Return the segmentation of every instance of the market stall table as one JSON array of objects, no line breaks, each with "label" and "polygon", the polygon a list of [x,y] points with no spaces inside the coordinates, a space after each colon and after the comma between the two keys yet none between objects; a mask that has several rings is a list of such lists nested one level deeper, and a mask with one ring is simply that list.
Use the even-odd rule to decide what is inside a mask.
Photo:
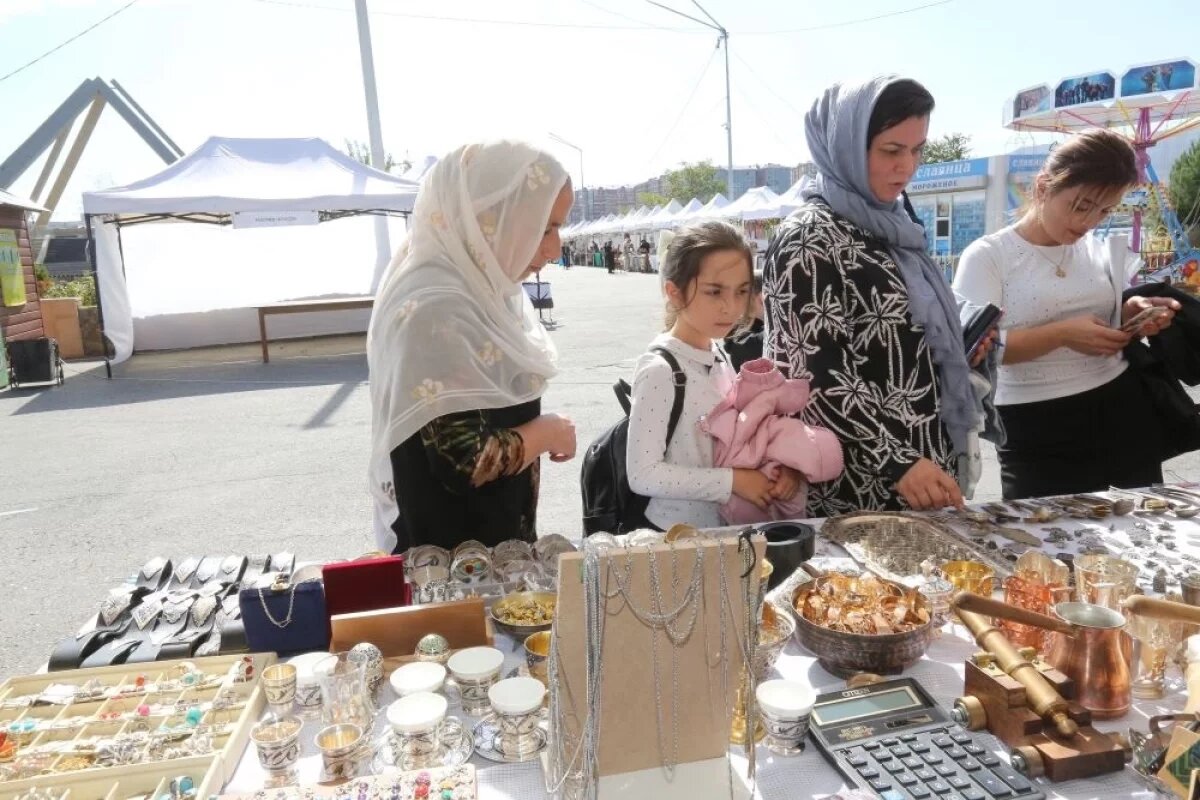
[{"label": "market stall table", "polygon": [[266,326],[267,315],[305,313],[345,310],[373,307],[375,297],[360,297],[356,298],[321,299],[274,303],[257,307],[263,363],[269,363],[268,338]]},{"label": "market stall table", "polygon": [[[1130,516],[1096,520],[1061,519],[1052,523],[1017,526],[1044,536],[1047,527],[1065,531],[1068,537],[1044,548],[1050,556],[1058,552],[1074,553],[1100,542],[1114,554],[1127,555],[1142,532],[1135,528],[1139,524],[1162,539],[1172,538],[1180,554],[1172,572],[1182,572],[1184,564],[1200,554],[1200,523],[1173,517],[1143,518]],[[757,750],[758,770],[755,796],[770,800],[781,800],[835,793],[847,784],[811,743],[804,754],[786,758],[774,755],[761,746]],[[964,690],[964,662],[978,650],[964,627],[951,622],[917,663],[903,674],[917,680],[947,711]],[[496,764],[476,755],[470,760],[477,768],[480,800],[507,798],[546,798],[542,769],[537,761],[520,764]],[[1089,779],[1054,783],[1041,779],[1034,782],[1047,798],[1070,800],[1075,798],[1156,797],[1128,766],[1122,771]],[[1169,677],[1167,694],[1159,700],[1134,700],[1132,709],[1124,718],[1094,723],[1100,731],[1125,733],[1131,728],[1146,731],[1150,716],[1181,711],[1185,701],[1183,678],[1173,671]],[[825,671],[812,655],[792,639],[774,668],[779,677],[808,682],[819,691],[845,687],[842,680]],[[226,794],[252,794],[263,787],[264,775],[252,750],[246,752],[237,771],[225,790]],[[306,723],[299,772],[301,785],[319,781],[320,759],[312,739],[319,725],[316,721]],[[1000,535],[968,536],[965,517],[944,518],[967,540],[996,553],[1011,543]],[[497,646],[506,653],[505,675],[525,663],[521,643],[498,633]],[[822,539],[818,544],[817,563],[827,566],[852,565],[844,550]],[[735,775],[744,776],[746,763],[738,748],[730,748]],[[1004,755],[1007,749],[987,732],[975,734],[996,753]],[[382,708],[395,698],[386,684],[378,696]],[[381,713],[376,721],[375,738],[383,733],[387,724]],[[787,583],[776,591],[775,599],[788,595]],[[714,790],[712,797],[727,796],[726,786]],[[1151,593],[1150,576],[1143,575],[1146,593]],[[452,704],[450,714],[461,716],[461,710]],[[1079,530],[1083,539],[1073,536]]]}]

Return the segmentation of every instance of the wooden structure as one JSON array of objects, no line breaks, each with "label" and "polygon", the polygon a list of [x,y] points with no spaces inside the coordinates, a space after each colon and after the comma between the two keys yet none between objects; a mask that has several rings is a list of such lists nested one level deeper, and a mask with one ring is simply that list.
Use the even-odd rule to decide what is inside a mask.
[{"label": "wooden structure", "polygon": [[0,230],[15,231],[20,259],[25,279],[26,303],[20,306],[6,306],[0,301],[0,332],[6,341],[39,339],[45,335],[39,296],[34,270],[34,264],[27,215],[31,212],[43,211],[38,205],[0,190]]},{"label": "wooden structure", "polygon": [[324,300],[307,300],[276,303],[257,307],[263,363],[269,363],[268,338],[266,327],[266,316],[278,314],[310,313],[373,307],[375,297],[359,297],[357,298],[343,298]]}]

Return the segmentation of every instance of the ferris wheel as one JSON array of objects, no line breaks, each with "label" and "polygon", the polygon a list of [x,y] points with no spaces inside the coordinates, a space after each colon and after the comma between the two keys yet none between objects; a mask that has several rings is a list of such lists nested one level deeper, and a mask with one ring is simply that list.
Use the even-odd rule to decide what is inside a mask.
[{"label": "ferris wheel", "polygon": [[[1196,64],[1187,58],[1130,67],[1118,78],[1113,72],[1099,72],[1067,78],[1052,86],[1045,84],[1023,90],[1005,105],[1005,127],[1019,132],[1072,134],[1089,128],[1106,127],[1125,135],[1135,150],[1139,184],[1127,194],[1120,209],[1130,220],[1132,248],[1143,256],[1143,277],[1166,278],[1200,286],[1200,250],[1191,245],[1176,209],[1172,208],[1148,151],[1162,141],[1192,130],[1200,130],[1200,90]],[[1149,215],[1160,221],[1160,230],[1144,230],[1144,222]],[[1196,209],[1184,209],[1185,217],[1193,215]]]}]

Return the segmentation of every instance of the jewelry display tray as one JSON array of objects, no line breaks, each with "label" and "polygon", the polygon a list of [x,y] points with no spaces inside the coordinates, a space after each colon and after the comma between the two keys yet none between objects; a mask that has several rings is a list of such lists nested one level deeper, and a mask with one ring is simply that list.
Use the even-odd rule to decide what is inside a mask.
[{"label": "jewelry display tray", "polygon": [[[144,797],[153,800],[168,793],[173,778],[187,776],[193,781],[196,799],[216,795],[233,775],[249,741],[249,733],[266,704],[257,680],[263,669],[276,661],[274,653],[245,655],[241,654],[83,669],[10,678],[0,685],[0,730],[7,731],[12,723],[30,718],[43,727],[89,717],[93,719],[38,731],[26,746],[75,741],[84,747],[91,737],[109,737],[128,731],[142,720],[153,731],[170,719],[179,719],[183,715],[163,713],[137,718],[132,714],[142,702],[152,706],[193,702],[203,709],[200,726],[221,725],[210,753],[116,766],[97,766],[66,772],[48,772],[16,780],[0,780],[0,800],[14,800],[36,789],[49,790],[45,797],[57,800],[127,800]],[[107,688],[130,687],[132,691],[122,697],[64,704],[14,705],[16,698],[40,695],[54,685],[81,686],[94,679]],[[134,690],[139,675],[144,677],[144,686],[157,686],[179,677],[189,662],[203,675],[221,676],[221,680],[199,688],[175,688],[148,694]],[[253,659],[254,672],[248,681],[234,681],[232,669],[245,658]],[[242,707],[214,711],[209,704],[220,692],[240,703]],[[115,712],[127,715],[117,719],[101,719],[98,715]],[[56,757],[49,767],[76,754],[65,752]],[[20,747],[12,763],[17,762],[26,748]]]}]

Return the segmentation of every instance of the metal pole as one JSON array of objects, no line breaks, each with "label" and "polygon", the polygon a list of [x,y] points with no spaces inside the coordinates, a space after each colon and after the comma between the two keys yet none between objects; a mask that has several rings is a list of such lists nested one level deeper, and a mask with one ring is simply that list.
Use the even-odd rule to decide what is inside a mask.
[{"label": "metal pole", "polygon": [[729,55],[729,36],[727,31],[722,28],[721,33],[725,54],[726,108],[727,146],[727,161],[728,165],[727,184],[728,197],[731,202],[735,200],[733,186],[733,161],[732,138],[731,105],[731,89]]},{"label": "metal pole", "polygon": [[[371,165],[378,170],[384,170],[386,165],[382,136],[371,38],[366,0],[355,0],[355,6],[367,115]],[[370,289],[371,294],[375,294],[391,255],[387,216],[377,215],[374,222],[377,248],[377,262]]]},{"label": "metal pole", "polygon": [[576,150],[579,154],[580,168],[580,190],[584,199],[583,217],[586,222],[590,217],[590,197],[586,191],[583,166],[583,149],[552,132],[547,135],[553,140],[559,143]]}]

